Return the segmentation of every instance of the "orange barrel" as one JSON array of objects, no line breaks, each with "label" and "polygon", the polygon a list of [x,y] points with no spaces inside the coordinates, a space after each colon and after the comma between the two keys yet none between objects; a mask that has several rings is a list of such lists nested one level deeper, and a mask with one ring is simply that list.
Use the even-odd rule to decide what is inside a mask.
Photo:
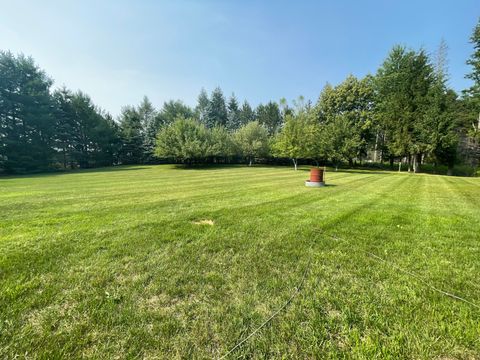
[{"label": "orange barrel", "polygon": [[312,168],[310,171],[310,182],[323,182],[324,180],[324,173],[323,169],[316,168]]}]

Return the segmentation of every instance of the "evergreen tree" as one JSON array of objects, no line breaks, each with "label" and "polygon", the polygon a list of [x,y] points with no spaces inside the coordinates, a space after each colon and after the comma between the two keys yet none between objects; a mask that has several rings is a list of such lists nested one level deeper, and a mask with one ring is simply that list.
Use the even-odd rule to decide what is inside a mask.
[{"label": "evergreen tree", "polygon": [[56,130],[54,137],[59,161],[65,169],[68,165],[72,168],[79,166],[83,168],[98,166],[106,166],[111,165],[117,162],[120,143],[118,127],[109,114],[105,114],[94,105],[89,97],[81,92],[73,93],[65,88],[61,88],[54,93],[55,106]]},{"label": "evergreen tree", "polygon": [[122,109],[120,120],[120,126],[123,143],[120,160],[124,164],[138,164],[142,162],[144,157],[144,146],[145,142],[143,134],[142,119],[137,109],[131,106],[127,106]]},{"label": "evergreen tree", "polygon": [[420,131],[424,138],[423,141],[426,145],[428,151],[431,155],[435,165],[439,163],[448,165],[448,173],[451,174],[456,157],[458,142],[458,137],[456,115],[458,107],[457,100],[457,96],[454,91],[448,89],[447,84],[448,77],[447,62],[447,44],[442,39],[436,55],[436,61],[434,75],[434,81],[431,86],[428,99],[429,105],[425,115],[426,117],[423,122],[419,122],[425,127]]},{"label": "evergreen tree", "polygon": [[179,118],[191,118],[195,115],[192,109],[179,100],[171,100],[164,103],[162,108],[157,115],[155,125],[156,123],[155,129],[157,133],[159,129],[172,123]]},{"label": "evergreen tree", "polygon": [[72,140],[75,138],[75,113],[72,105],[73,93],[65,87],[63,87],[54,92],[53,96],[55,107],[55,128],[56,130],[54,138],[55,143],[55,147],[59,153],[59,161],[65,170],[69,166],[74,168],[74,158],[73,160],[74,145]]},{"label": "evergreen tree", "polygon": [[198,97],[197,101],[197,105],[195,108],[195,115],[198,120],[205,125],[207,125],[208,120],[208,115],[207,113],[210,102],[208,95],[205,89],[203,88],[202,88]]},{"label": "evergreen tree", "polygon": [[274,102],[269,102],[265,105],[260,104],[256,110],[256,120],[267,129],[269,135],[274,135],[279,131],[282,126],[282,118],[278,104]]},{"label": "evergreen tree", "polygon": [[434,78],[433,69],[426,54],[423,50],[416,52],[412,50],[407,50],[403,47],[396,45],[378,71],[376,79],[378,117],[382,124],[389,151],[392,156],[407,157],[410,171],[413,162],[414,171],[418,171],[418,167],[421,158],[428,150],[428,144],[424,141],[425,137],[424,131],[426,127],[424,123],[429,106],[429,94]]},{"label": "evergreen tree", "polygon": [[480,20],[479,20],[470,38],[470,43],[473,45],[474,51],[466,63],[471,66],[471,72],[465,77],[473,81],[473,85],[464,92],[464,98],[465,104],[464,109],[469,113],[467,122],[468,134],[470,138],[469,147],[470,156],[473,157],[473,164],[476,167],[480,161]]},{"label": "evergreen tree", "polygon": [[71,112],[73,128],[72,129],[72,136],[70,141],[72,160],[82,168],[110,165],[114,163],[114,145],[118,140],[118,135],[113,126],[104,116],[101,111],[93,103],[89,96],[79,91],[71,96]]},{"label": "evergreen tree", "polygon": [[254,111],[251,107],[249,103],[245,100],[240,110],[239,111],[239,121],[240,127],[245,125],[250,122],[255,121],[256,116]]},{"label": "evergreen tree", "polygon": [[34,62],[32,58],[28,58],[22,55],[15,56],[9,52],[0,52],[0,159],[5,170],[10,172],[21,171],[30,171],[46,169],[53,161],[55,154],[53,139],[54,127],[53,104],[50,92],[52,81]]},{"label": "evergreen tree", "polygon": [[148,162],[153,159],[155,147],[157,130],[158,132],[156,121],[157,123],[157,113],[154,107],[150,101],[147,96],[144,96],[142,103],[138,106],[137,111],[141,121],[143,136],[144,161]]},{"label": "evergreen tree", "polygon": [[218,86],[212,93],[210,101],[207,108],[205,123],[208,128],[212,128],[215,126],[227,126],[227,109],[225,103],[225,99],[222,91]]},{"label": "evergreen tree", "polygon": [[97,110],[97,124],[94,129],[94,136],[96,147],[96,151],[93,155],[93,166],[108,166],[118,164],[120,160],[120,154],[122,146],[122,141],[119,127],[110,114],[100,112],[102,111]]},{"label": "evergreen tree", "polygon": [[237,129],[241,126],[240,119],[240,111],[237,100],[234,94],[232,94],[232,95],[229,99],[227,107],[227,128],[228,130],[233,131]]}]

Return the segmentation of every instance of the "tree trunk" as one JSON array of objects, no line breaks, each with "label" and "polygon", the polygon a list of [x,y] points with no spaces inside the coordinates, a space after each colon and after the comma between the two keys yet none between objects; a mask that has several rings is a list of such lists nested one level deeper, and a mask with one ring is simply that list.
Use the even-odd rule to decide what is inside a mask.
[{"label": "tree trunk", "polygon": [[412,170],[412,158],[410,154],[408,156],[408,172],[410,173]]},{"label": "tree trunk", "polygon": [[401,172],[402,160],[400,157],[399,163],[398,172]]},{"label": "tree trunk", "polygon": [[297,159],[293,158],[292,160],[294,164],[294,168],[296,172],[297,170]]},{"label": "tree trunk", "polygon": [[249,158],[249,166],[252,166],[252,158]]},{"label": "tree trunk", "polygon": [[377,153],[378,143],[378,139],[379,135],[377,131],[375,139],[374,151],[373,158],[373,162],[376,163],[377,161]]},{"label": "tree trunk", "polygon": [[418,173],[420,172],[421,154],[415,154],[414,157],[413,161],[413,165],[414,173]]},{"label": "tree trunk", "polygon": [[394,170],[394,160],[393,156],[390,156],[389,163],[390,161],[390,166],[391,170]]},{"label": "tree trunk", "polygon": [[67,169],[67,163],[66,154],[66,150],[64,146],[63,148],[63,161],[64,169]]}]

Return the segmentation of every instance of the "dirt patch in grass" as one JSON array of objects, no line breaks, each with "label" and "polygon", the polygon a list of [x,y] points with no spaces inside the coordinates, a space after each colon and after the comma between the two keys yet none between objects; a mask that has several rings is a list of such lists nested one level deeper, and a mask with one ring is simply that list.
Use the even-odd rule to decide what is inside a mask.
[{"label": "dirt patch in grass", "polygon": [[193,221],[193,224],[198,225],[207,225],[212,226],[214,225],[214,221],[209,219],[201,219],[203,220]]}]

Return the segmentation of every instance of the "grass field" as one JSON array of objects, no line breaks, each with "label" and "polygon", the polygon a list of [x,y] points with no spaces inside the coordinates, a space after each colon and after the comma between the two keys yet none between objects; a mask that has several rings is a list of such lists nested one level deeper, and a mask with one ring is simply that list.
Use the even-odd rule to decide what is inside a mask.
[{"label": "grass field", "polygon": [[[233,167],[179,170],[171,166],[144,166],[0,179],[0,358],[173,358],[220,358],[285,303],[302,283],[298,296],[268,324],[234,352],[229,358],[407,358],[480,359],[480,307],[480,265],[480,179],[377,172],[327,172],[328,187],[317,189],[304,187],[307,171],[268,167]],[[428,285],[468,299],[471,304],[443,295]],[[195,223],[202,220],[213,220],[213,225]],[[413,272],[420,278],[402,272],[399,268]]]}]

